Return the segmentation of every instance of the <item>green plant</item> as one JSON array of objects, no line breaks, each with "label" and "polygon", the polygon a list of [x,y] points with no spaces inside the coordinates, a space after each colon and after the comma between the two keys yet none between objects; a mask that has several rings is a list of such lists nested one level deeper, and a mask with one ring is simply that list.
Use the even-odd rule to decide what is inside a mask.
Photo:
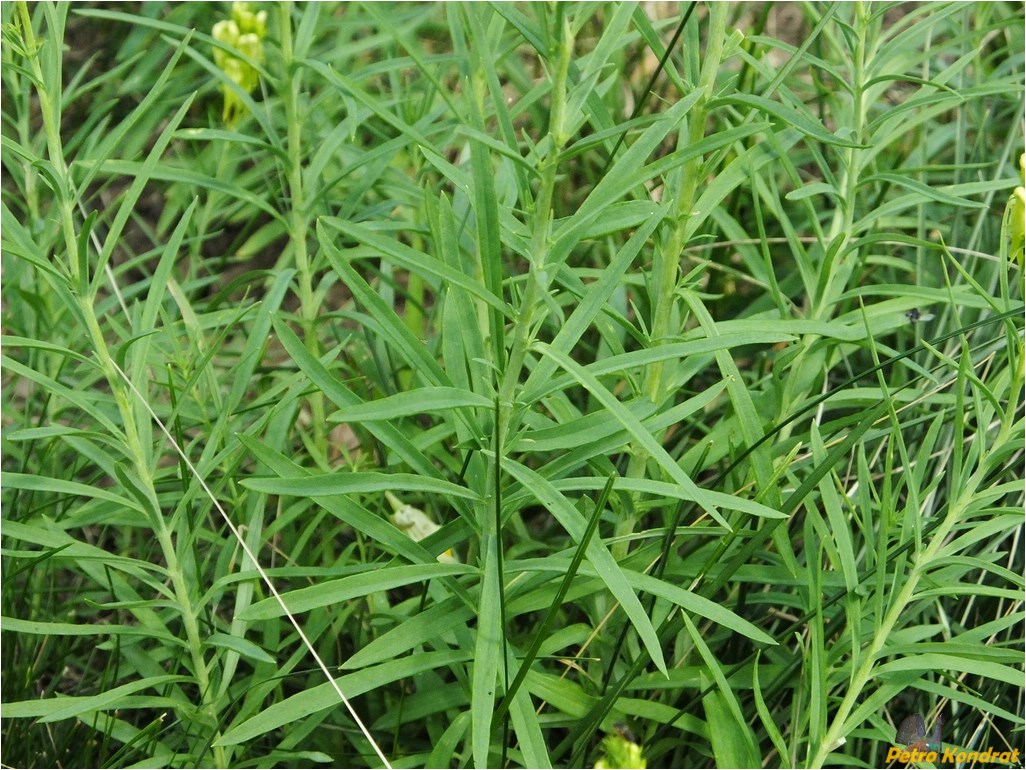
[{"label": "green plant", "polygon": [[[580,766],[641,761],[653,767],[880,765],[907,714],[943,715],[943,744],[968,748],[1022,744],[1023,307],[1013,219],[1001,213],[1020,176],[1023,53],[1021,8],[1003,4],[804,4],[798,34],[774,33],[783,12],[759,6],[688,6],[661,20],[640,4],[277,4],[256,49],[214,32],[230,11],[205,4],[144,5],[138,13],[46,3],[3,5],[3,703],[5,763],[21,766]],[[75,42],[114,28],[118,42],[86,52]],[[408,527],[406,504],[440,526]],[[628,714],[637,740],[613,735]]]}]

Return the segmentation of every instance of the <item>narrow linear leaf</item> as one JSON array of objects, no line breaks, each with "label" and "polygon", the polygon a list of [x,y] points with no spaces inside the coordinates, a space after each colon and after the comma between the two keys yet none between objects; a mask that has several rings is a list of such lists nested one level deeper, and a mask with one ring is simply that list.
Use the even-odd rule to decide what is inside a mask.
[{"label": "narrow linear leaf", "polygon": [[471,694],[471,720],[472,750],[475,766],[480,769],[489,767],[489,755],[492,721],[496,703],[496,687],[499,665],[503,657],[503,638],[498,547],[499,540],[497,532],[483,538],[482,546],[485,556],[480,599],[477,616],[478,622],[474,652]]},{"label": "narrow linear leaf", "polygon": [[[318,220],[318,230],[323,226],[330,227],[380,252],[406,269],[419,274],[425,273],[433,276],[443,283],[458,286],[504,315],[508,311],[502,299],[475,281],[469,276],[453,269],[433,257],[416,250],[365,226],[337,218],[325,217]],[[336,263],[341,260],[336,256],[332,263]],[[324,243],[327,235],[320,240]]]},{"label": "narrow linear leaf", "polygon": [[241,637],[222,633],[215,633],[205,639],[202,645],[209,647],[225,649],[236,653],[248,659],[258,662],[272,664],[276,662],[273,657],[256,644]]},{"label": "narrow linear leaf", "polygon": [[345,669],[357,669],[393,660],[417,646],[438,638],[450,632],[471,620],[477,610],[477,606],[469,604],[456,597],[451,597],[401,622],[357,651],[341,667]]},{"label": "narrow linear leaf", "polygon": [[136,625],[90,623],[72,623],[32,621],[8,617],[0,617],[0,630],[33,635],[50,636],[143,636],[160,640],[177,646],[185,646],[185,641],[151,627]]},{"label": "narrow linear leaf", "polygon": [[835,146],[867,150],[868,146],[849,141],[830,133],[819,123],[811,117],[781,103],[759,95],[736,93],[716,98],[710,104],[710,108],[728,104],[750,107],[779,119],[787,126],[792,126],[804,134],[822,143]]},{"label": "narrow linear leaf", "polygon": [[[474,567],[457,563],[435,563],[401,565],[384,569],[371,567],[368,572],[323,582],[303,589],[282,593],[281,597],[292,613],[300,613],[342,602],[378,591],[383,591],[444,576],[478,572]],[[241,620],[250,621],[266,620],[282,616],[284,611],[276,599],[270,598],[253,604],[238,616]]]},{"label": "narrow linear leaf", "polygon": [[408,416],[469,407],[491,407],[491,402],[485,397],[463,389],[444,387],[425,387],[377,400],[341,409],[330,415],[328,419],[333,422],[356,422],[394,419]]},{"label": "narrow linear leaf", "polygon": [[13,472],[3,472],[0,476],[0,486],[4,487],[35,491],[50,492],[71,497],[85,497],[108,501],[132,510],[146,513],[145,509],[132,499],[118,495],[106,489],[66,480]]},{"label": "narrow linear leaf", "polygon": [[[319,360],[309,352],[302,340],[280,319],[274,318],[273,322],[275,331],[279,340],[300,369],[335,405],[344,408],[360,406],[364,402],[329,371],[323,360]],[[424,476],[441,477],[441,473],[397,428],[386,422],[369,424],[375,436],[415,471]]]},{"label": "narrow linear leaf", "polygon": [[366,493],[399,492],[405,494],[412,492],[424,492],[452,496],[479,501],[478,495],[470,490],[447,481],[403,473],[355,472],[341,471],[334,473],[312,475],[301,478],[267,478],[243,479],[240,484],[255,491],[270,494],[309,497]]},{"label": "narrow linear leaf", "polygon": [[[323,710],[338,707],[337,691],[331,684],[326,682],[279,701],[261,711],[255,716],[228,730],[215,742],[214,746],[231,746],[248,742],[271,731]],[[470,655],[461,649],[438,652],[426,652],[394,660],[341,677],[336,680],[338,686],[348,697],[353,698],[392,682],[439,668],[458,665],[469,659]]]},{"label": "narrow linear leaf", "polygon": [[141,679],[115,688],[94,696],[73,696],[30,700],[3,704],[4,718],[15,718],[38,717],[40,722],[53,722],[100,710],[118,708],[118,703],[141,690],[152,689],[159,692],[165,685],[190,681],[190,677],[170,675],[163,675]]}]

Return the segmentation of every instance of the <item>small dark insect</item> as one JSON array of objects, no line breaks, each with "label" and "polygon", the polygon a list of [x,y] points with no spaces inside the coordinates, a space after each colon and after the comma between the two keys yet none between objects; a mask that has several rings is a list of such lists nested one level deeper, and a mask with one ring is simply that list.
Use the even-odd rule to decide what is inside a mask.
[{"label": "small dark insect", "polygon": [[921,310],[914,308],[913,309],[905,313],[906,318],[908,319],[910,323],[914,324],[920,321],[926,322],[931,320],[936,316],[932,313],[919,311]]},{"label": "small dark insect", "polygon": [[616,722],[613,726],[614,731],[622,738],[628,742],[637,744],[638,742],[636,737],[627,725],[621,722]]},{"label": "small dark insect", "polygon": [[900,724],[896,736],[896,742],[905,745],[911,749],[920,751],[939,750],[941,745],[941,726],[943,721],[941,716],[937,717],[929,738],[927,738],[925,720],[919,713],[908,715]]},{"label": "small dark insect", "polygon": [[926,727],[924,719],[920,714],[916,713],[906,717],[899,725],[896,736],[896,742],[908,746],[918,743],[925,737]]}]

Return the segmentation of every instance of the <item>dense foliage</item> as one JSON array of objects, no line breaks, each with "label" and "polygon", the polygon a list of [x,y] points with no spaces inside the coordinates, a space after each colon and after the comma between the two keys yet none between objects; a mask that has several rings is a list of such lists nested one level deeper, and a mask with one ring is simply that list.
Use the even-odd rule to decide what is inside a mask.
[{"label": "dense foliage", "polygon": [[3,3],[3,398],[3,763],[21,767],[236,766],[557,767],[882,766],[896,741],[969,750],[1023,748],[1023,310],[1022,295],[1023,9],[1021,3],[195,4],[79,5]]}]

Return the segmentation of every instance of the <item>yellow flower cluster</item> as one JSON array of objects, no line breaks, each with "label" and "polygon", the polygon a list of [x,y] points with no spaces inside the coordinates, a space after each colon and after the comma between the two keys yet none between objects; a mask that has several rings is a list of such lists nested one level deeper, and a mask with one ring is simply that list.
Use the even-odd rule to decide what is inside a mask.
[{"label": "yellow flower cluster", "polygon": [[[212,31],[214,39],[236,50],[253,62],[260,64],[264,62],[263,39],[266,34],[267,11],[252,12],[248,2],[232,2],[231,19],[217,22]],[[217,66],[236,84],[247,93],[254,91],[259,83],[259,74],[250,62],[233,56],[221,48],[214,48],[214,59]],[[223,120],[226,125],[233,126],[244,113],[245,107],[237,93],[225,83],[222,88],[224,96]]]},{"label": "yellow flower cluster", "polygon": [[633,740],[633,736],[627,731],[618,730],[604,737],[602,745],[603,755],[594,766],[596,770],[612,770],[616,768],[627,770],[645,770],[647,763],[640,745]]},{"label": "yellow flower cluster", "polygon": [[[1014,191],[1008,202],[1005,217],[1008,233],[1010,251],[1009,257],[1016,260],[1022,268],[1024,259],[1024,245],[1026,245],[1026,187],[1019,186]],[[1024,186],[1026,184],[1026,153],[1020,157],[1020,169]]]}]

